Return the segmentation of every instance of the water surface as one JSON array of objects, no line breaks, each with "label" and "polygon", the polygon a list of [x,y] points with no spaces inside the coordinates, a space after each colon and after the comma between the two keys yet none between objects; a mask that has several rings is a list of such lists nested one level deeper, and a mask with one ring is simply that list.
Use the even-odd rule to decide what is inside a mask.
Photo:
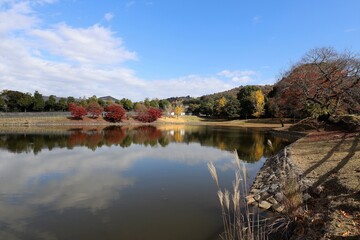
[{"label": "water surface", "polygon": [[288,143],[282,139],[271,137],[260,131],[227,127],[193,126],[158,126],[125,128],[117,127],[60,130],[56,129],[29,129],[18,132],[7,131],[0,134],[0,239],[31,239],[66,240],[79,239],[94,240],[103,239],[142,240],[146,239],[167,240],[175,239],[216,240],[222,229],[221,215],[216,194],[216,188],[207,169],[207,163],[212,161],[218,169],[221,185],[230,188],[233,177],[233,151],[235,150],[246,164],[250,183],[266,157],[274,153],[266,145],[267,139],[271,139],[276,150]]}]

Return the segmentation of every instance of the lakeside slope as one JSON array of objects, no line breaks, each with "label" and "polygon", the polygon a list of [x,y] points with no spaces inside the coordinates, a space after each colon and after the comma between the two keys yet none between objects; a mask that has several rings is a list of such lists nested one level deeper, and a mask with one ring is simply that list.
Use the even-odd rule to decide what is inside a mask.
[{"label": "lakeside slope", "polygon": [[310,228],[307,233],[309,237],[314,233],[314,238],[308,239],[360,239],[360,146],[359,142],[360,136],[360,132],[322,131],[314,131],[295,142],[291,147],[291,159],[303,173],[303,176],[313,182],[308,192],[314,197],[307,202],[308,210],[312,217],[312,223]]}]

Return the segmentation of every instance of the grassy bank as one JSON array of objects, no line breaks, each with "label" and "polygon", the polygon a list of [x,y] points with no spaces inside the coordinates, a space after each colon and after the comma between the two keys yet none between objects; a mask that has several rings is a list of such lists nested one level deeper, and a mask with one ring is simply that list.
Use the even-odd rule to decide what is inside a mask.
[{"label": "grassy bank", "polygon": [[[189,124],[202,125],[225,126],[245,127],[258,128],[280,128],[281,126],[279,119],[265,119],[237,120],[215,119],[210,118],[206,118],[195,116],[180,116],[178,117],[163,117],[151,124]],[[76,120],[71,118],[60,116],[40,116],[38,117],[34,116],[32,117],[14,117],[0,118],[0,126],[23,126],[42,125],[40,126],[49,125],[64,125],[68,126],[91,125],[112,125],[115,123],[108,122],[101,118],[94,119],[86,117],[81,120]],[[127,119],[120,123],[117,124],[122,125],[131,125],[144,124],[132,119]],[[285,124],[288,126],[291,124]]]}]

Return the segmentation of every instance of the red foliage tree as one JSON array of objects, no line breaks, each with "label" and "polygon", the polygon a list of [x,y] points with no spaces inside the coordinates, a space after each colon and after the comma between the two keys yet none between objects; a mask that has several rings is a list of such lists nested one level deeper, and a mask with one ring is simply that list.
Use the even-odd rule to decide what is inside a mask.
[{"label": "red foliage tree", "polygon": [[98,118],[100,116],[104,109],[100,104],[94,101],[90,101],[87,107],[87,110],[90,115],[94,118]]},{"label": "red foliage tree", "polygon": [[157,108],[156,108],[151,107],[143,111],[139,111],[138,110],[136,119],[139,121],[144,122],[153,122],[155,121],[162,116],[162,110]]},{"label": "red foliage tree", "polygon": [[126,113],[123,107],[120,105],[114,103],[109,105],[105,108],[106,114],[106,118],[110,121],[114,122],[118,122],[122,120],[126,117]]},{"label": "red foliage tree", "polygon": [[72,116],[76,119],[81,119],[88,114],[87,113],[87,112],[85,108],[85,107],[77,105],[79,104],[73,103],[69,103],[68,108],[71,113]]},{"label": "red foliage tree", "polygon": [[346,113],[356,113],[360,107],[359,101],[360,97],[360,59],[351,53],[339,53],[330,48],[319,48],[309,51],[301,61],[290,69],[285,75],[284,78],[275,85],[275,104],[272,106],[283,112],[287,115],[299,116],[324,117]]}]

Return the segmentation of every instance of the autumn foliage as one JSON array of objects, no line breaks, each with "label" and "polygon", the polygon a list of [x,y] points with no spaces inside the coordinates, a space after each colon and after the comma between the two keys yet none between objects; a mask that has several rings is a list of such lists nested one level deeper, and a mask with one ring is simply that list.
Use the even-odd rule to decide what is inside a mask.
[{"label": "autumn foliage", "polygon": [[151,107],[145,110],[137,111],[137,115],[136,119],[139,121],[144,122],[153,122],[155,121],[162,116],[162,110],[157,108]]},{"label": "autumn foliage", "polygon": [[112,104],[111,104],[105,108],[106,114],[106,118],[110,121],[115,122],[119,122],[124,119],[125,119],[126,115],[126,113],[123,107],[120,105],[114,103]]},{"label": "autumn foliage", "polygon": [[86,111],[85,107],[82,106],[75,103],[69,103],[68,108],[71,113],[72,116],[77,119],[81,119],[85,116],[87,115],[87,111]]},{"label": "autumn foliage", "polygon": [[87,111],[91,117],[96,118],[98,118],[100,116],[104,109],[103,108],[99,103],[94,101],[90,101],[87,107]]},{"label": "autumn foliage", "polygon": [[322,118],[334,115],[359,112],[360,108],[360,60],[349,53],[339,53],[330,48],[319,48],[309,51],[301,61],[290,69],[278,83],[274,86],[274,90],[270,100],[269,109],[276,115],[281,116],[293,116],[301,118],[308,116]]},{"label": "autumn foliage", "polygon": [[250,97],[253,103],[254,107],[254,111],[252,115],[258,118],[264,113],[265,99],[265,98],[261,90],[260,89],[252,92]]}]

